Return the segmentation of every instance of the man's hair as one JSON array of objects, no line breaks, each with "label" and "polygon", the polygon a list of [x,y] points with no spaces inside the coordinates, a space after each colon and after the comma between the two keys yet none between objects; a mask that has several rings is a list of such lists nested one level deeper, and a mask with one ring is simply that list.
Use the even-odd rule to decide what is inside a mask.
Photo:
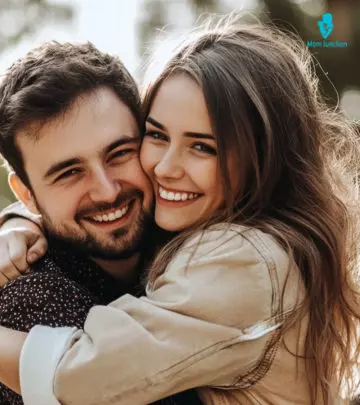
[{"label": "man's hair", "polygon": [[66,112],[80,95],[93,91],[101,86],[105,86],[113,90],[117,95],[129,108],[140,126],[141,120],[141,110],[140,99],[137,86],[134,80],[122,63],[118,58],[99,51],[90,43],[81,44],[61,43],[50,41],[31,51],[12,65],[6,72],[0,84],[0,152],[12,170],[18,175],[25,185],[31,188],[30,182],[24,167],[23,157],[16,143],[15,134],[26,127],[33,129],[27,133],[36,139],[38,129],[51,120]]}]

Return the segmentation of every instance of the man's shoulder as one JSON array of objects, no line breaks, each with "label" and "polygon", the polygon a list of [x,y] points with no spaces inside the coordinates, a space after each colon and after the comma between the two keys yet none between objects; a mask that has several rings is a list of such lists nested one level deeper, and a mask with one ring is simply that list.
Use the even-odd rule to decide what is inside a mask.
[{"label": "man's shoulder", "polygon": [[0,306],[3,301],[9,297],[13,301],[18,301],[22,300],[31,305],[36,306],[46,300],[54,300],[61,295],[62,296],[76,297],[80,299],[94,300],[92,294],[86,289],[70,278],[58,268],[49,266],[50,261],[45,261],[45,264],[38,264],[30,269],[28,273],[20,276],[16,279],[9,282],[0,292]]},{"label": "man's shoulder", "polygon": [[16,279],[9,282],[0,292],[0,311],[6,307],[15,303],[21,307],[42,308],[46,305],[50,305],[55,302],[63,302],[77,300],[81,306],[82,302],[86,305],[91,302],[96,305],[96,300],[90,291],[69,277],[69,275],[60,268],[50,250],[46,255],[31,266],[28,273],[22,275]]},{"label": "man's shoulder", "polygon": [[0,324],[9,327],[20,330],[27,331],[33,326],[37,324],[41,324],[51,326],[73,326],[82,327],[83,323],[90,308],[98,303],[95,297],[87,290],[64,274],[58,269],[55,270],[48,267],[49,261],[43,260],[43,263],[38,263],[35,269],[30,269],[29,273],[21,276],[7,284],[0,292]]},{"label": "man's shoulder", "polygon": [[55,277],[62,277],[69,278],[65,271],[63,271],[61,262],[59,261],[58,254],[57,250],[49,248],[45,255],[30,266],[30,274],[51,274]]},{"label": "man's shoulder", "polygon": [[33,293],[36,287],[42,286],[42,287],[55,285],[60,283],[66,285],[74,283],[61,269],[55,261],[51,252],[47,252],[44,257],[43,257],[31,265],[28,272],[9,282],[0,292],[0,298],[5,295],[11,292],[12,293],[16,290],[21,290],[28,291],[30,288]]},{"label": "man's shoulder", "polygon": [[24,293],[31,292],[31,294],[28,298],[30,299],[35,296],[35,294],[38,290],[39,286],[43,288],[48,287],[52,290],[59,284],[68,286],[76,283],[71,280],[64,274],[60,271],[54,271],[47,269],[44,267],[40,267],[41,271],[39,271],[39,267],[35,268],[37,269],[30,268],[28,272],[20,276],[16,279],[9,281],[0,291],[0,302],[2,297],[10,294],[14,294],[15,291],[21,291]]}]

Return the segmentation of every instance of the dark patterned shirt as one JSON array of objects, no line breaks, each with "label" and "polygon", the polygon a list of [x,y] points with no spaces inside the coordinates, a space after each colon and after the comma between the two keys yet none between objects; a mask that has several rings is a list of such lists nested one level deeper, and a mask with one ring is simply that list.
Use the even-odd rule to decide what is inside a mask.
[{"label": "dark patterned shirt", "polygon": [[[126,293],[138,295],[140,291],[139,286],[129,285],[114,278],[104,271],[93,261],[70,247],[51,240],[46,256],[31,266],[30,272],[7,284],[0,292],[0,325],[21,331],[28,332],[34,325],[45,325],[53,327],[64,326],[74,326],[82,328],[90,308],[95,305],[105,305]],[[157,403],[162,405],[169,404],[201,404],[194,390],[162,400]],[[0,383],[0,405],[19,405],[23,404],[21,397]]]}]

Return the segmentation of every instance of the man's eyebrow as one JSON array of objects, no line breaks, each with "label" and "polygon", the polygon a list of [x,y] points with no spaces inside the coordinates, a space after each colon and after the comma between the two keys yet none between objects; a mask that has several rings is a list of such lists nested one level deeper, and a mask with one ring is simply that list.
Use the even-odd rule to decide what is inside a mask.
[{"label": "man's eyebrow", "polygon": [[[201,133],[189,131],[187,132],[185,132],[184,135],[186,137],[202,139],[208,139],[215,140],[215,138],[213,135],[206,133]],[[146,120],[147,121],[151,124],[164,131],[167,131],[166,127],[153,118],[149,116],[148,116]]]},{"label": "man's eyebrow", "polygon": [[128,136],[124,136],[119,139],[116,140],[104,148],[100,153],[105,154],[106,154],[110,152],[117,147],[129,144],[139,144],[141,140],[141,138],[140,136],[132,137]]},{"label": "man's eyebrow", "polygon": [[43,177],[45,179],[47,179],[56,173],[71,166],[81,163],[81,159],[77,158],[71,158],[60,162],[58,162],[50,166],[50,168],[48,169]]},{"label": "man's eyebrow", "polygon": [[[42,178],[47,179],[56,173],[69,167],[78,164],[82,164],[83,160],[79,158],[71,158],[55,163],[53,163]],[[106,154],[110,152],[116,148],[123,145],[136,143],[136,144],[140,143],[141,138],[138,136],[134,137],[126,136],[118,139],[108,145],[99,152],[101,154]]]}]

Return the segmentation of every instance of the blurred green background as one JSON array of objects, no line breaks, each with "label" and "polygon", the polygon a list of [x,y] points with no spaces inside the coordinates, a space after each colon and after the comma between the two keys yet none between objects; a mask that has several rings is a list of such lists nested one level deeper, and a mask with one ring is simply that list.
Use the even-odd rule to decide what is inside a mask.
[{"label": "blurred green background", "polygon": [[[39,43],[51,39],[76,41],[81,40],[90,40],[102,50],[119,54],[134,75],[139,78],[141,61],[159,29],[166,26],[167,31],[180,31],[193,25],[199,15],[205,12],[225,13],[234,10],[248,11],[262,20],[271,19],[275,24],[297,32],[305,42],[322,40],[317,23],[324,12],[331,12],[333,16],[334,29],[327,41],[346,41],[349,45],[345,48],[311,48],[318,61],[318,70],[323,90],[329,104],[335,105],[339,102],[349,117],[356,120],[360,120],[360,0],[104,0],[100,2],[96,0],[0,0],[0,75],[17,58]],[[0,168],[0,209],[15,199],[7,185],[7,174],[4,168]]]}]

